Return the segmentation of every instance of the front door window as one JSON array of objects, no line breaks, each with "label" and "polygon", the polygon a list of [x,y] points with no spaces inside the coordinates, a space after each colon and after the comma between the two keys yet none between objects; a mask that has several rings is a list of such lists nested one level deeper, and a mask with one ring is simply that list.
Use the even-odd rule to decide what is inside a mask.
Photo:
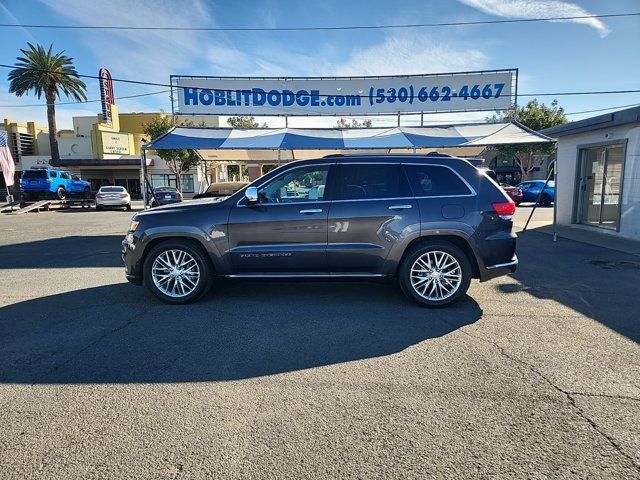
[{"label": "front door window", "polygon": [[328,167],[321,167],[315,166],[313,167],[300,168],[287,171],[265,184],[258,189],[259,202],[262,204],[285,203],[291,203],[315,201],[324,201],[326,183],[328,172]]}]

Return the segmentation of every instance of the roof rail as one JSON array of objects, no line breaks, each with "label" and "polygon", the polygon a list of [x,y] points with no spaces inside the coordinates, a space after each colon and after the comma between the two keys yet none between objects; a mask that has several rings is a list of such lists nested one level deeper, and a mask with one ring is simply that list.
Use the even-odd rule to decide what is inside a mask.
[{"label": "roof rail", "polygon": [[442,153],[436,152],[430,152],[426,154],[418,153],[385,153],[381,152],[379,153],[352,153],[346,154],[342,153],[325,155],[321,158],[360,157],[375,157],[379,156],[388,157],[435,157],[456,158],[449,154]]}]

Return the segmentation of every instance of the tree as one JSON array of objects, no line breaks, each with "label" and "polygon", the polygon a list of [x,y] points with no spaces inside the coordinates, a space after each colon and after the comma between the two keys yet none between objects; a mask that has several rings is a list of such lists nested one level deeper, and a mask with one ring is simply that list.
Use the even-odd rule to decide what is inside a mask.
[{"label": "tree", "polygon": [[46,50],[41,44],[35,45],[28,43],[28,49],[20,49],[24,56],[16,58],[15,68],[9,72],[8,77],[10,82],[9,91],[19,97],[27,95],[31,90],[39,100],[44,95],[47,106],[47,115],[52,164],[58,166],[60,158],[57,140],[57,131],[55,115],[55,100],[60,98],[62,94],[77,101],[86,101],[86,84],[81,81],[73,64],[73,58],[64,55],[64,51],[52,54],[53,44]]},{"label": "tree", "polygon": [[[558,106],[557,100],[553,100],[550,106],[539,104],[537,99],[533,99],[524,107],[517,107],[517,121],[532,130],[536,131],[567,123],[564,108]],[[522,181],[526,180],[531,172],[536,167],[535,154],[542,154],[551,155],[555,150],[555,145],[547,143],[535,143],[529,144],[500,145],[496,147],[498,153],[514,159],[521,171]],[[516,119],[514,110],[507,112],[498,112],[486,120],[493,122],[510,121]]]},{"label": "tree", "polygon": [[227,120],[228,125],[234,128],[268,128],[267,124],[263,123],[261,127],[253,116],[246,117],[242,116],[237,116],[233,117],[229,117]]},{"label": "tree", "polygon": [[[169,170],[176,176],[177,186],[178,190],[182,193],[182,174],[192,168],[197,166],[201,162],[201,158],[195,150],[189,149],[164,149],[157,151],[157,155],[166,163]],[[143,125],[145,134],[154,139],[168,132],[172,127],[171,122],[171,118],[167,116],[157,117],[148,123]],[[179,123],[178,126],[195,126],[193,122],[187,120]]]},{"label": "tree", "polygon": [[337,119],[337,128],[372,128],[372,121],[368,119],[361,123],[356,119],[351,119],[351,123],[343,118]]}]

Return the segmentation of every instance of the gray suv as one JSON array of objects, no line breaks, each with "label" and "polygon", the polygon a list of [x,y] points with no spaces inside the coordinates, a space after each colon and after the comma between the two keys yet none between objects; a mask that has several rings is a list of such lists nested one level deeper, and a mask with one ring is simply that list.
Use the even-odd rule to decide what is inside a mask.
[{"label": "gray suv", "polygon": [[195,300],[207,291],[215,277],[252,278],[310,278],[373,277],[396,278],[407,296],[423,306],[440,307],[451,304],[465,294],[473,277],[483,281],[515,271],[518,261],[515,253],[516,236],[512,231],[513,202],[493,180],[465,160],[441,154],[422,155],[331,155],[321,159],[292,162],[277,168],[229,197],[194,201],[152,209],[135,215],[122,247],[127,280],[137,285],[145,284],[156,296],[167,303],[182,304]]}]

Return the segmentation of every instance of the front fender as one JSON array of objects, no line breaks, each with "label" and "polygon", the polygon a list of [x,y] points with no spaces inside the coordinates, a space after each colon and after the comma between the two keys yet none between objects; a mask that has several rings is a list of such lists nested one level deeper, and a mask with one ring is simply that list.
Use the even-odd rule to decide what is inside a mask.
[{"label": "front fender", "polygon": [[139,257],[141,261],[149,245],[155,244],[159,240],[171,238],[188,238],[196,241],[203,246],[212,262],[217,274],[226,274],[228,270],[228,266],[221,255],[219,244],[222,237],[226,242],[226,234],[214,226],[209,233],[199,228],[192,225],[172,225],[170,226],[159,226],[147,228],[139,238],[139,242],[135,249],[140,248]]}]

